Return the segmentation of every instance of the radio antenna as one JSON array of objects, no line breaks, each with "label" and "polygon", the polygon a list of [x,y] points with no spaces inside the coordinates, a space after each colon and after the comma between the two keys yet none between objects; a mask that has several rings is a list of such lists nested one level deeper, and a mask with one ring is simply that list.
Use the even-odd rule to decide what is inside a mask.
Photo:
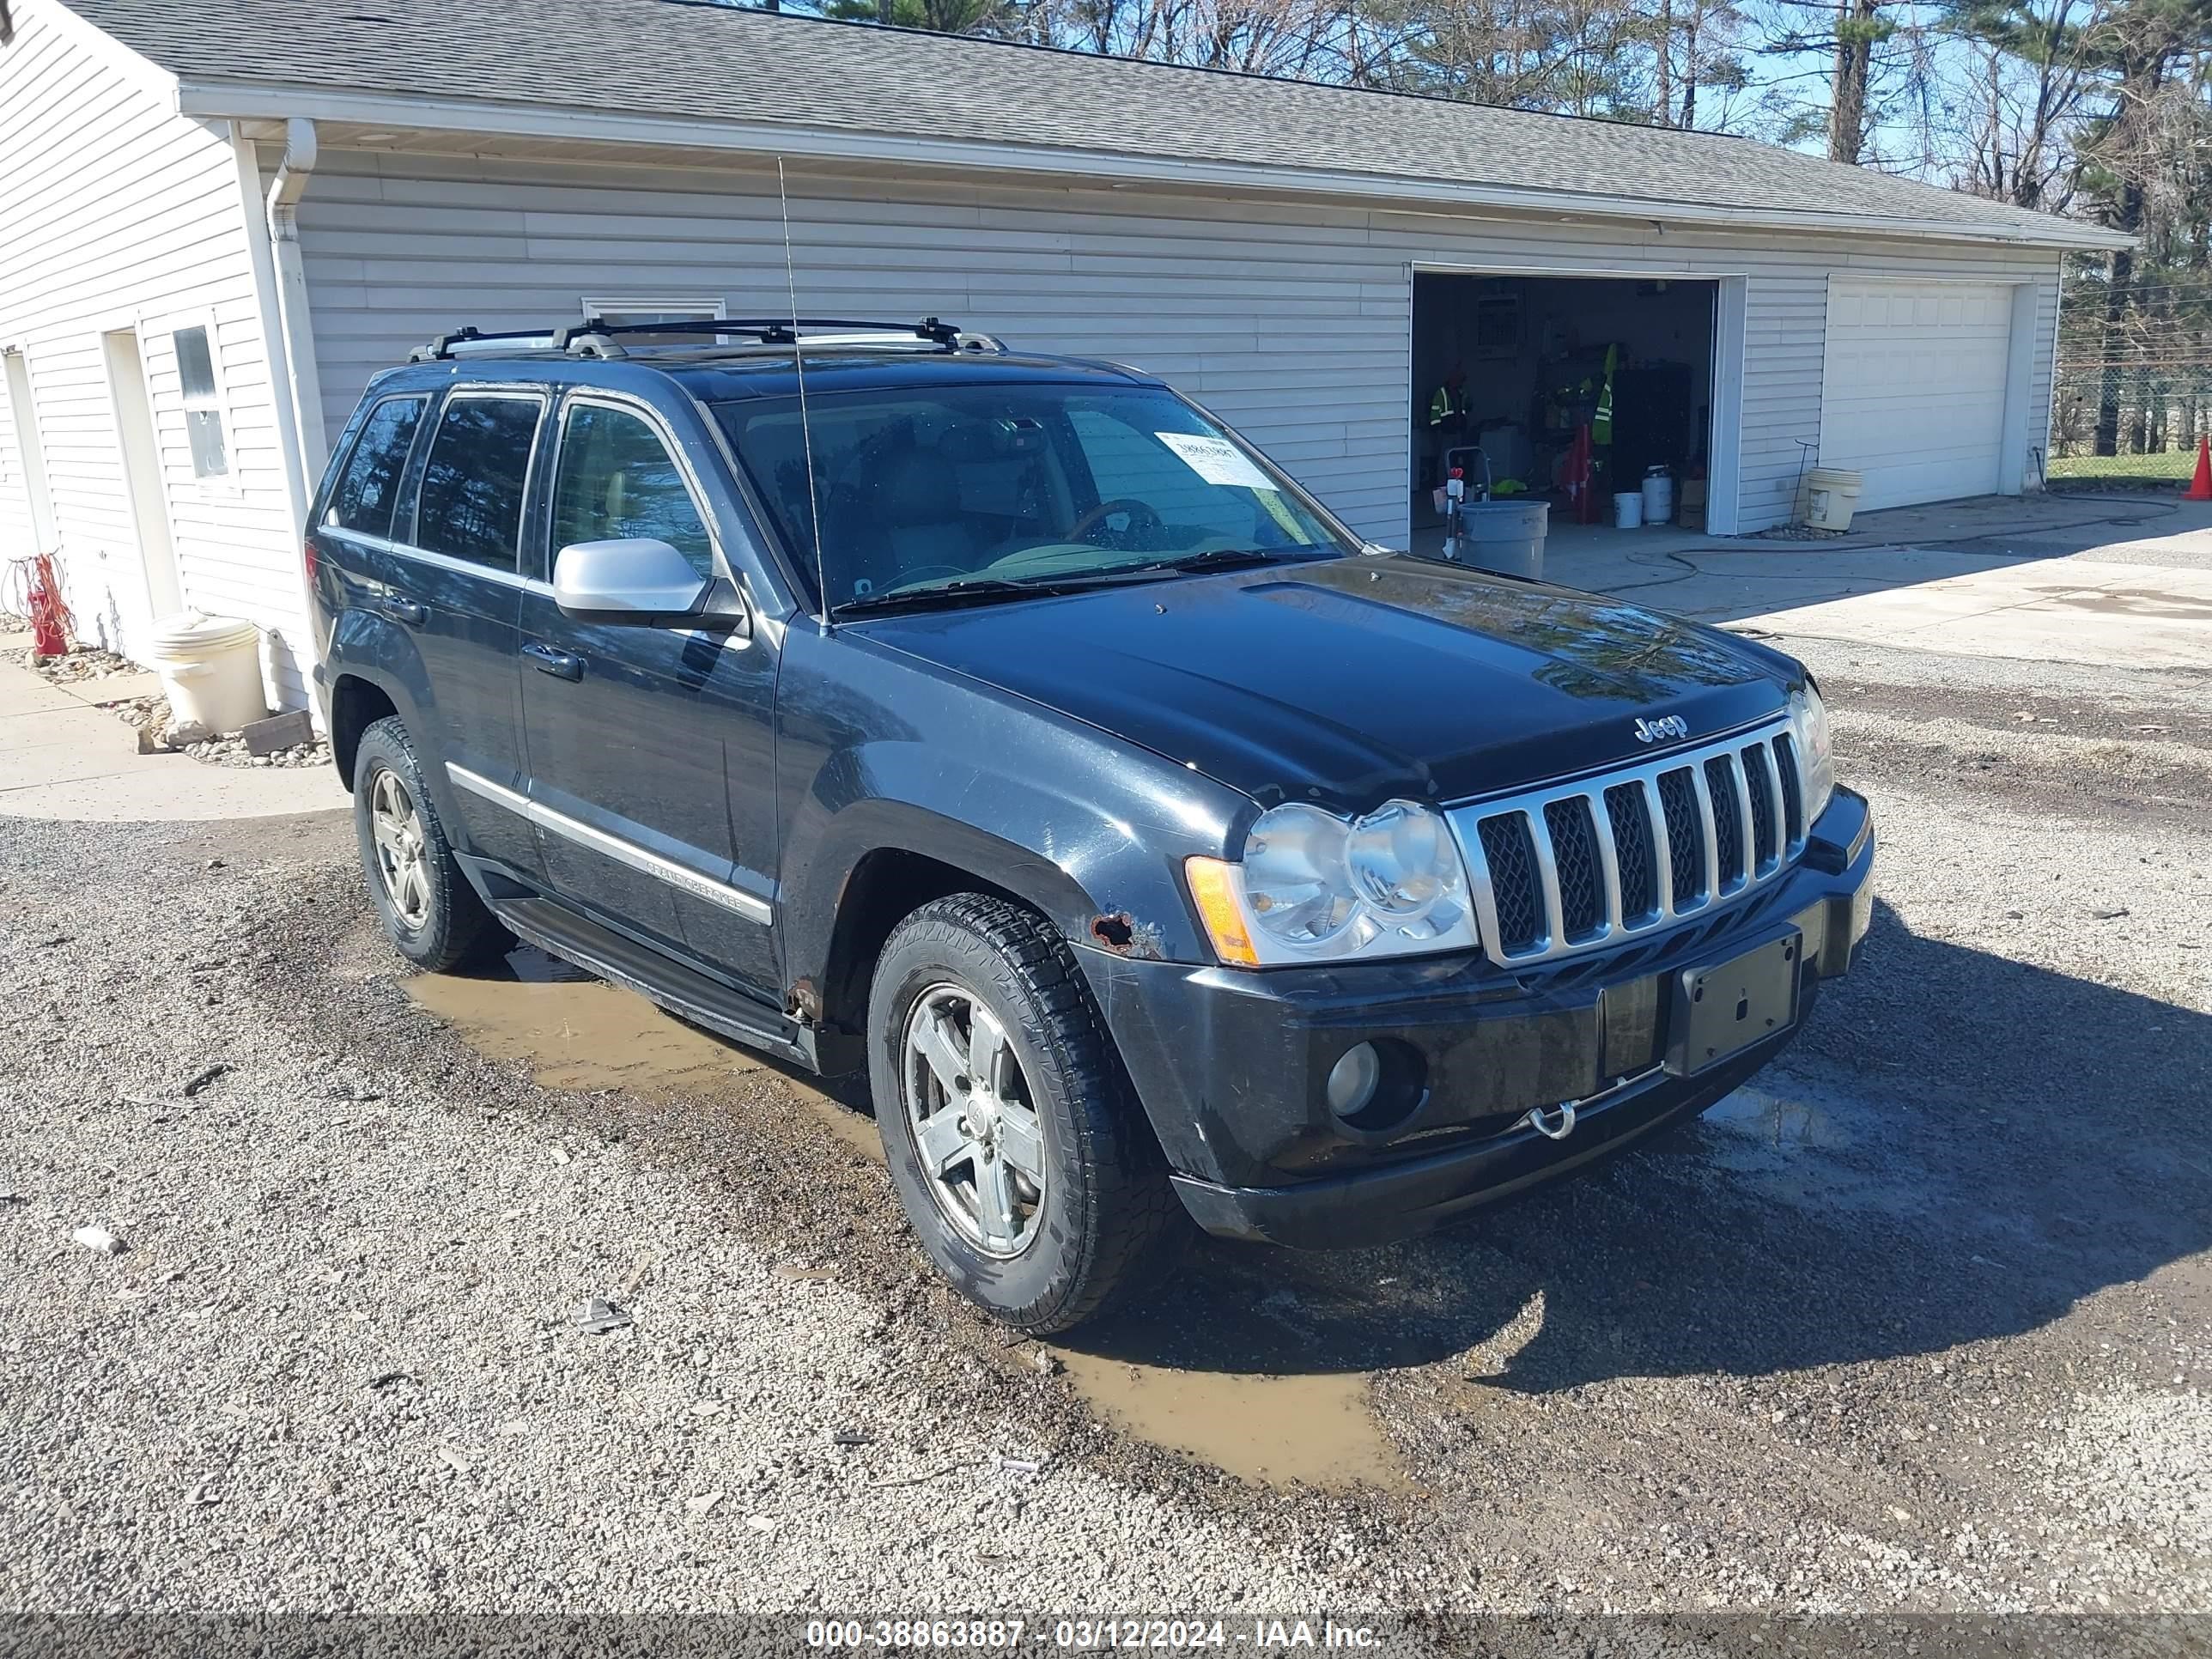
[{"label": "radio antenna", "polygon": [[826,560],[814,462],[799,327],[784,158],[779,154],[776,161],[794,365],[802,431],[802,446],[816,556],[819,610],[817,623],[824,633],[831,628],[826,574]]}]

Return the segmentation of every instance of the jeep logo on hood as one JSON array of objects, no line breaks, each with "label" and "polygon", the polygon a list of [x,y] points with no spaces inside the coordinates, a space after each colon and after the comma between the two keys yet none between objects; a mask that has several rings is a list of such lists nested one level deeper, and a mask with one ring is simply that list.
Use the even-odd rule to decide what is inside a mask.
[{"label": "jeep logo on hood", "polygon": [[1686,738],[1690,732],[1688,722],[1680,715],[1670,715],[1654,719],[1638,719],[1634,728],[1634,733],[1638,741],[1647,744],[1662,740],[1677,740]]}]

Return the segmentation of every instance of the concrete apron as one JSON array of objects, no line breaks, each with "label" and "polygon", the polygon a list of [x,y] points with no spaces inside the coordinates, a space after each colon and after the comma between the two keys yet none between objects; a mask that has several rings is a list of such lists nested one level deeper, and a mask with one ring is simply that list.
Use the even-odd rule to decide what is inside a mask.
[{"label": "concrete apron", "polygon": [[[344,808],[350,803],[331,768],[229,768],[206,764],[179,754],[139,755],[133,729],[99,705],[159,690],[158,680],[152,675],[119,675],[63,687],[11,662],[0,662],[0,815],[86,822],[198,822],[287,815]],[[28,635],[0,636],[0,649],[28,646]]]},{"label": "concrete apron", "polygon": [[2104,507],[2105,520],[2082,522],[2083,503],[2051,501],[2044,524],[2030,521],[1947,545],[1839,546],[1832,542],[1757,546],[1721,543],[1625,551],[1617,544],[1547,558],[1547,579],[1746,631],[1853,641],[1961,655],[2212,672],[2212,509],[2159,502]]}]

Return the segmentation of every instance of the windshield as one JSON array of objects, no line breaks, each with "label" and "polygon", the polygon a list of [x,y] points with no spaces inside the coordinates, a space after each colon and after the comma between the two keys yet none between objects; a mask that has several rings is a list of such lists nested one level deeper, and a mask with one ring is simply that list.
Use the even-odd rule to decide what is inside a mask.
[{"label": "windshield", "polygon": [[816,575],[813,517],[817,500],[831,609],[874,608],[896,595],[1012,595],[1186,562],[1224,563],[1231,556],[1334,556],[1355,550],[1256,453],[1173,395],[1158,387],[1007,384],[836,392],[809,398],[815,499],[811,500],[797,398],[723,403],[714,411],[810,584]]}]

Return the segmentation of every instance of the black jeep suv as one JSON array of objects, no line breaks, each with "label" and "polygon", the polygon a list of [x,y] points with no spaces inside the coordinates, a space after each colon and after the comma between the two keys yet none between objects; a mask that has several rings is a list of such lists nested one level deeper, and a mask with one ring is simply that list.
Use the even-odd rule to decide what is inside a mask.
[{"label": "black jeep suv", "polygon": [[337,446],[306,538],[325,716],[355,802],[369,893],[403,956],[439,971],[520,935],[709,1028],[829,1074],[866,1066],[892,1177],[924,1249],[965,1294],[1024,1330],[1064,1330],[1140,1277],[1183,1211],[1210,1233],[1317,1248],[1402,1236],[1618,1151],[1717,1102],[1785,1046],[1866,932],[1874,839],[1865,801],[1832,783],[1826,715],[1802,665],[1756,643],[1609,599],[1367,547],[1262,455],[1156,379],[1107,363],[1022,355],[952,328],[789,323],[708,324],[689,345],[591,325],[545,337],[447,337],[373,381]]}]

